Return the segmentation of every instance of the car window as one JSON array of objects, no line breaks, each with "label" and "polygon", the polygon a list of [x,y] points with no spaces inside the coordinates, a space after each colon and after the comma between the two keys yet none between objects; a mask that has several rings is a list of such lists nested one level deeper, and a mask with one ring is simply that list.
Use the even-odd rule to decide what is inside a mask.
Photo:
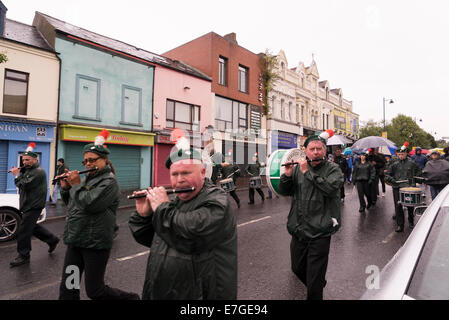
[{"label": "car window", "polygon": [[449,207],[441,207],[436,217],[424,246],[414,273],[411,280],[407,293],[411,298],[420,299],[445,300],[449,299]]}]

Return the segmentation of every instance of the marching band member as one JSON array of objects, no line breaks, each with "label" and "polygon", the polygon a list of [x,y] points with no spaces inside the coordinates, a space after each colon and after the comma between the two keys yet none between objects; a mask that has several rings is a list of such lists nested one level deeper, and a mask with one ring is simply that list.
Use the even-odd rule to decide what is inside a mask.
[{"label": "marching band member", "polygon": [[142,299],[155,300],[176,300],[185,299],[194,300],[229,299],[233,300],[237,298],[237,233],[236,218],[225,191],[211,183],[205,176],[205,172],[200,151],[193,148],[172,151],[165,164],[170,171],[171,187],[181,189],[195,187],[194,191],[178,193],[174,200],[169,199],[164,187],[149,188],[139,193],[147,193],[146,197],[136,199],[136,212],[130,216],[129,225],[136,242],[151,248],[148,260],[143,290]]},{"label": "marching band member", "polygon": [[[232,150],[226,155],[225,160],[228,165],[223,167],[222,170],[222,176],[224,179],[231,178],[233,179],[234,185],[236,185],[236,181],[237,179],[240,175],[240,170],[238,166],[239,165],[234,164],[232,160]],[[235,201],[239,209],[240,207],[240,200],[235,190],[231,190],[233,191],[229,191],[229,193]]]},{"label": "marching band member", "polygon": [[304,143],[307,159],[300,159],[296,161],[297,165],[285,165],[285,173],[280,177],[279,190],[283,196],[292,196],[292,202],[287,223],[287,228],[292,237],[290,246],[292,270],[296,275],[307,287],[307,299],[323,300],[323,290],[326,284],[325,276],[327,268],[331,237],[340,227],[341,204],[340,197],[340,190],[344,180],[340,169],[338,165],[326,159],[326,139],[334,133],[330,130],[319,135],[311,135]]},{"label": "marching band member", "polygon": [[38,163],[38,154],[33,151],[35,147],[35,142],[30,143],[22,157],[23,167],[19,168],[13,167],[10,171],[15,177],[14,181],[16,186],[19,190],[19,200],[20,206],[19,208],[22,213],[22,218],[19,226],[17,240],[17,246],[18,256],[10,262],[10,267],[14,267],[28,263],[30,262],[31,240],[32,235],[49,245],[48,253],[52,253],[55,249],[59,241],[58,238],[45,228],[37,223],[38,218],[45,207],[47,192],[47,179],[45,171]]},{"label": "marching band member", "polygon": [[[417,164],[407,157],[407,147],[408,143],[407,142],[399,149],[397,149],[397,153],[398,159],[390,162],[385,176],[385,180],[391,183],[393,191],[393,197],[395,209],[395,216],[392,218],[396,219],[397,226],[395,232],[404,232],[404,212],[402,206],[399,202],[399,189],[402,187],[415,186],[413,177],[421,177],[422,173]],[[414,227],[414,207],[407,207],[408,213],[408,219],[410,228]],[[404,181],[407,180],[407,182],[396,182],[399,181]]]},{"label": "marching band member", "polygon": [[119,187],[115,176],[111,171],[111,166],[108,157],[110,152],[104,143],[110,133],[104,129],[93,143],[85,145],[83,151],[83,165],[88,169],[98,168],[91,172],[85,177],[81,178],[78,171],[66,171],[66,175],[61,181],[61,197],[67,207],[67,216],[63,239],[67,249],[65,257],[59,296],[59,300],[80,300],[79,286],[68,287],[66,281],[70,274],[67,267],[77,266],[80,276],[85,273],[85,283],[87,296],[92,299],[129,300],[138,300],[139,296],[134,293],[130,293],[105,285],[104,276],[113,241],[116,218],[116,212],[119,202]]},{"label": "marching band member", "polygon": [[[264,166],[258,161],[258,156],[257,151],[252,158],[252,159],[254,163],[253,164],[249,164],[245,169],[246,172],[252,177],[259,177],[260,179],[260,167]],[[250,184],[249,189],[249,200],[248,204],[254,204],[254,188],[258,192],[261,198],[263,204],[265,197],[263,191],[261,190],[261,186],[253,187]]]}]

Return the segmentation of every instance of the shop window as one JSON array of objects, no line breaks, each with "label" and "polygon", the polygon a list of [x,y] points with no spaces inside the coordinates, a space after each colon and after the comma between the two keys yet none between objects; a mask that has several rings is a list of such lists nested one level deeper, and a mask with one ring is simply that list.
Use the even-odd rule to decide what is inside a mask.
[{"label": "shop window", "polygon": [[166,114],[166,128],[180,128],[186,130],[190,130],[195,132],[199,131],[200,117],[200,107],[198,106],[167,99]]},{"label": "shop window", "polygon": [[22,115],[27,115],[27,102],[28,92],[29,74],[23,72],[5,69],[4,93],[3,100],[3,113],[8,113]]},{"label": "shop window", "polygon": [[124,85],[122,87],[122,119],[120,123],[121,124],[138,126],[142,126],[142,89]]},{"label": "shop window", "polygon": [[220,97],[217,96],[215,99],[215,123],[216,129],[220,131],[224,131],[234,129],[247,129],[248,125],[248,105]]},{"label": "shop window", "polygon": [[75,106],[75,113],[73,118],[100,121],[100,92],[101,80],[87,76],[76,74],[76,83]]}]

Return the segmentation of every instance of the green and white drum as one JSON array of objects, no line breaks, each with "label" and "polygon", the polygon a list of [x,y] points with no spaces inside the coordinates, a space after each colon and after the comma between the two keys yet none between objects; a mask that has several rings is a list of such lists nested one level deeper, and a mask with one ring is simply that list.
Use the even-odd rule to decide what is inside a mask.
[{"label": "green and white drum", "polygon": [[281,175],[285,172],[285,167],[281,165],[287,162],[301,158],[306,158],[304,151],[300,149],[295,148],[284,150],[280,149],[273,152],[270,156],[267,163],[267,182],[268,186],[275,194],[280,196],[279,189],[279,184]]},{"label": "green and white drum", "polygon": [[400,198],[399,202],[404,206],[408,207],[412,207],[421,205],[422,201],[421,199],[422,193],[421,189],[417,187],[404,187],[399,189],[400,197]]}]

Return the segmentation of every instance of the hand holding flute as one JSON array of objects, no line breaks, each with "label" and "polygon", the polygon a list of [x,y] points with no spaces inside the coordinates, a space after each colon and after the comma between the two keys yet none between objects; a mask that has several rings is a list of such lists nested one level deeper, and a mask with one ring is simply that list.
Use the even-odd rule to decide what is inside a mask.
[{"label": "hand holding flute", "polygon": [[13,166],[9,171],[8,169],[8,173],[12,173],[15,177],[19,175],[20,171],[23,167],[17,167]]},{"label": "hand holding flute", "polygon": [[[136,199],[136,210],[139,215],[143,217],[147,217],[153,212],[155,212],[158,206],[165,202],[169,202],[170,201],[167,194],[167,190],[163,187],[157,187],[151,188],[150,186],[147,190],[135,191],[134,190],[133,195],[129,196],[128,195],[128,199]],[[172,193],[176,192],[176,190],[168,190]],[[186,192],[185,190],[182,191]]]}]

